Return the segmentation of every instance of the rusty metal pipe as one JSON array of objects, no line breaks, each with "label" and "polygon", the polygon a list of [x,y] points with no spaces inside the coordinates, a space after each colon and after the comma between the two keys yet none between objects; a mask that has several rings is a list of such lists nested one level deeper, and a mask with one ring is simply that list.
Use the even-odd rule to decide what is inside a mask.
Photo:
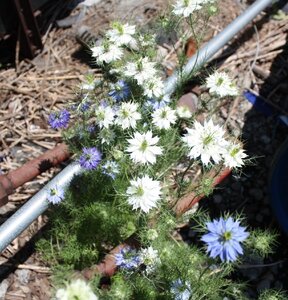
[{"label": "rusty metal pipe", "polygon": [[[175,213],[179,216],[183,214],[190,209],[203,198],[205,197],[205,194],[195,194],[195,192],[191,192],[189,193],[178,200],[174,208]],[[209,178],[214,177],[214,179],[212,185],[214,187],[219,184],[226,178],[230,175],[231,171],[231,169],[227,168],[222,169],[215,177],[215,171],[211,170],[205,177]]]},{"label": "rusty metal pipe", "polygon": [[67,145],[63,144],[60,144],[53,149],[46,152],[33,160],[29,161],[19,168],[11,171],[4,175],[0,175],[0,207],[8,202],[8,195],[12,194],[16,188],[20,187],[25,183],[31,180],[40,174],[44,172],[53,166],[55,166],[64,161],[68,159],[70,155]]}]

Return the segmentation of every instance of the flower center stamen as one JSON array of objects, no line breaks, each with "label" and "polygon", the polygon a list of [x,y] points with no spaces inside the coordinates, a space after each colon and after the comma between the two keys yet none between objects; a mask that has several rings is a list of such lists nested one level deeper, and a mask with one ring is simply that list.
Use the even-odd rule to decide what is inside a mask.
[{"label": "flower center stamen", "polygon": [[206,146],[212,142],[213,140],[213,136],[211,135],[207,135],[209,136],[204,137],[203,142],[204,145]]},{"label": "flower center stamen", "polygon": [[148,146],[148,144],[146,140],[145,140],[141,143],[140,148],[140,150],[144,152],[147,148]]},{"label": "flower center stamen", "polygon": [[229,231],[228,231],[224,233],[222,237],[223,238],[223,242],[224,240],[225,242],[231,240],[232,236],[232,233]]},{"label": "flower center stamen", "polygon": [[57,195],[57,190],[52,188],[50,191],[50,195],[53,196]]},{"label": "flower center stamen", "polygon": [[137,196],[143,196],[144,194],[144,189],[143,188],[139,186],[138,188],[137,186],[137,191],[136,192]]},{"label": "flower center stamen", "polygon": [[123,111],[122,109],[122,114],[124,118],[128,118],[129,116],[129,112],[128,111],[124,109]]},{"label": "flower center stamen", "polygon": [[231,157],[235,157],[240,150],[240,148],[236,147],[234,148],[230,151],[230,155]]},{"label": "flower center stamen", "polygon": [[224,81],[224,79],[223,78],[219,78],[216,84],[218,87],[221,86]]},{"label": "flower center stamen", "polygon": [[163,119],[167,118],[167,111],[162,111],[161,116],[162,120]]}]

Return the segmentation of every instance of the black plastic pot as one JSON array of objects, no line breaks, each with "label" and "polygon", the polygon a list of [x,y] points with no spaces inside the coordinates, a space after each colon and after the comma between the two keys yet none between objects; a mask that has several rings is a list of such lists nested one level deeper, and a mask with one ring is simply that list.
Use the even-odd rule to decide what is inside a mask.
[{"label": "black plastic pot", "polygon": [[270,176],[269,188],[271,203],[273,209],[279,223],[283,229],[288,235],[288,138],[283,144],[282,144],[275,157],[273,161],[272,168]]}]

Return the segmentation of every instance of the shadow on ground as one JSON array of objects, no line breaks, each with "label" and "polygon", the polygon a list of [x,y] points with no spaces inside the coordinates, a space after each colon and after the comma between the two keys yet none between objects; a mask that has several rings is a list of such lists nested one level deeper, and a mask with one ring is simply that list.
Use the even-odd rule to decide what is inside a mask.
[{"label": "shadow on ground", "polygon": [[[242,138],[245,142],[245,148],[248,155],[255,158],[255,164],[252,166],[246,166],[241,174],[232,175],[219,187],[216,190],[211,197],[201,202],[200,206],[205,209],[211,212],[211,217],[218,217],[223,213],[228,211],[232,213],[241,212],[246,216],[249,227],[254,228],[268,228],[279,233],[278,245],[275,248],[275,253],[263,260],[253,261],[248,262],[250,267],[236,272],[235,277],[240,278],[248,283],[248,291],[249,299],[255,299],[259,291],[264,289],[271,288],[288,290],[288,249],[287,251],[288,237],[279,225],[279,219],[272,208],[276,200],[271,192],[271,174],[275,164],[276,156],[281,146],[287,137],[288,131],[288,127],[281,122],[278,115],[288,114],[288,41],[282,53],[279,54],[273,62],[269,75],[262,86],[259,94],[264,98],[259,103],[268,102],[273,107],[272,112],[269,116],[264,114],[257,109],[259,102],[248,111],[245,116],[243,132]],[[288,183],[284,181],[284,177],[278,177],[276,181],[279,186],[285,187]],[[277,201],[283,201],[283,205],[288,202],[288,195],[283,194],[281,200],[278,197]],[[254,268],[250,265],[259,265]],[[286,152],[288,155],[288,148]]]}]

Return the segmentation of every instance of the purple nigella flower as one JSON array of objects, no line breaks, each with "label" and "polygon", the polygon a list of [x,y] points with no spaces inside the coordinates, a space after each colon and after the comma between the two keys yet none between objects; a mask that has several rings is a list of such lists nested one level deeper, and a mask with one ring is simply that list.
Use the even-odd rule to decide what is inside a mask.
[{"label": "purple nigella flower", "polygon": [[138,267],[141,263],[141,259],[136,250],[131,248],[132,247],[127,246],[122,248],[119,253],[115,254],[115,262],[116,266],[125,270],[132,270]]},{"label": "purple nigella flower", "polygon": [[215,220],[211,222],[207,222],[206,224],[208,231],[210,232],[202,236],[201,240],[207,244],[207,252],[210,252],[210,257],[214,258],[219,256],[222,262],[227,262],[236,260],[239,254],[243,254],[243,250],[239,242],[243,242],[250,234],[244,230],[247,228],[241,226],[239,221],[235,221],[230,217],[226,220],[221,217],[219,220]]},{"label": "purple nigella flower", "polygon": [[83,112],[87,111],[90,107],[91,105],[90,101],[85,101],[81,103],[80,106],[80,110]]},{"label": "purple nigella flower", "polygon": [[56,186],[55,186],[49,190],[47,198],[48,201],[53,204],[57,204],[61,202],[64,198],[64,190],[62,189],[60,189]]},{"label": "purple nigella flower", "polygon": [[65,109],[57,112],[52,112],[49,116],[49,121],[48,119],[49,124],[53,129],[64,128],[68,125],[70,118],[70,113]]},{"label": "purple nigella flower", "polygon": [[129,87],[127,83],[125,81],[121,80],[120,80],[115,84],[113,86],[113,90],[112,90],[107,94],[111,97],[116,101],[118,102],[126,99],[129,97],[131,92]]},{"label": "purple nigella flower", "polygon": [[88,125],[86,129],[87,129],[87,132],[92,133],[96,130],[96,126],[93,124],[89,124],[91,125]]},{"label": "purple nigella flower", "polygon": [[89,148],[84,147],[82,150],[82,154],[79,159],[80,166],[88,170],[92,170],[96,168],[100,162],[101,160],[101,155],[100,151],[97,148],[93,147]]}]

